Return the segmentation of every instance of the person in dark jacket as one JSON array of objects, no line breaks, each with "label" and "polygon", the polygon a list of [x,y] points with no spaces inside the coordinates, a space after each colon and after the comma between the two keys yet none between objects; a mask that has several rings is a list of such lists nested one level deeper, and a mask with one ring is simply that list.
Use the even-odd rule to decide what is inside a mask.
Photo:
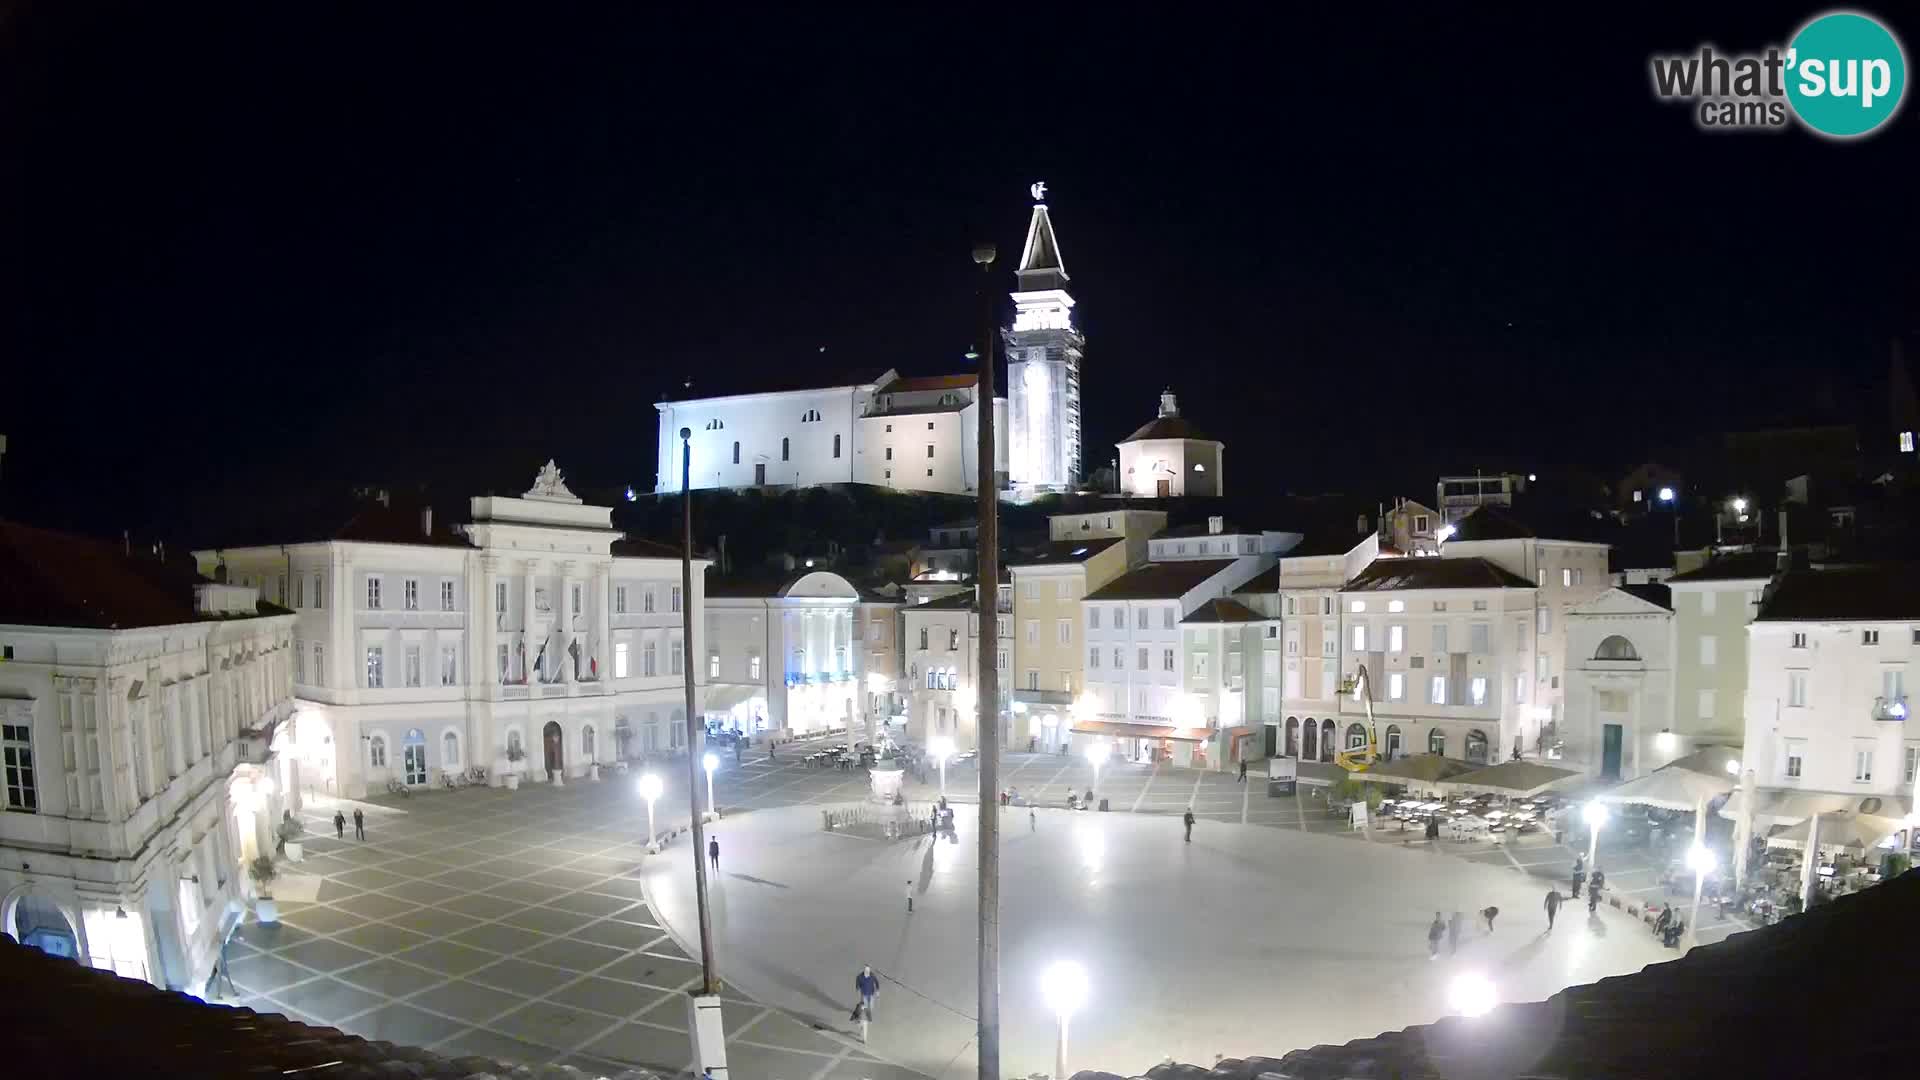
[{"label": "person in dark jacket", "polygon": [[860,1001],[850,1019],[859,1019],[862,1008],[870,1021],[873,1014],[873,1004],[880,985],[879,979],[870,965],[864,965],[861,972],[857,974],[855,982]]},{"label": "person in dark jacket", "polygon": [[336,829],[337,838],[344,839],[344,830],[346,822],[344,814],[337,809],[333,821],[335,825]]},{"label": "person in dark jacket", "polygon": [[1556,889],[1550,888],[1545,898],[1544,905],[1548,923],[1548,931],[1552,930],[1562,898]]},{"label": "person in dark jacket", "polygon": [[716,837],[709,840],[708,849],[708,853],[713,871],[717,874],[720,855],[720,848]]},{"label": "person in dark jacket", "polygon": [[1440,912],[1436,911],[1434,919],[1430,925],[1427,934],[1429,945],[1430,959],[1437,959],[1441,940],[1447,933],[1447,925]]},{"label": "person in dark jacket", "polygon": [[356,809],[353,815],[353,819],[357,840],[365,841],[364,821],[364,817],[363,813],[360,809]]},{"label": "person in dark jacket", "polygon": [[1183,816],[1185,831],[1185,841],[1190,843],[1193,829],[1196,819],[1190,806],[1185,812]]}]

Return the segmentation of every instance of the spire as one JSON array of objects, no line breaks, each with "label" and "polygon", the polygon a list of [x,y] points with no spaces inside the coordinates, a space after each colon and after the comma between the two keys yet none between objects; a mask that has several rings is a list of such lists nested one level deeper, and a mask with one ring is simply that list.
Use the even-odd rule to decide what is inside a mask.
[{"label": "spire", "polygon": [[1159,417],[1163,418],[1178,417],[1178,412],[1175,394],[1168,388],[1163,391],[1160,397]]},{"label": "spire", "polygon": [[1044,182],[1036,182],[1030,189],[1035,201],[1018,273],[1021,291],[1030,292],[1064,288],[1069,276],[1066,272],[1044,198],[1046,187]]}]

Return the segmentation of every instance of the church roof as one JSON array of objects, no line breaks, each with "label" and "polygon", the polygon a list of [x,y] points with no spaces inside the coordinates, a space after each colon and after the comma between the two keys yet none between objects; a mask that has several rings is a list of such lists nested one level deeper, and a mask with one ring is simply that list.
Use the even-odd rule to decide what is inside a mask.
[{"label": "church roof", "polygon": [[1044,202],[1037,202],[1034,206],[1018,272],[1021,291],[1035,291],[1063,288],[1070,277],[1065,269],[1047,206]]},{"label": "church roof", "polygon": [[1125,443],[1148,440],[1175,439],[1214,442],[1211,438],[1195,429],[1185,418],[1177,416],[1161,416],[1142,426],[1121,442]]},{"label": "church roof", "polygon": [[877,388],[879,393],[895,393],[920,392],[969,388],[975,386],[979,380],[976,372],[950,375],[910,377],[900,377]]}]

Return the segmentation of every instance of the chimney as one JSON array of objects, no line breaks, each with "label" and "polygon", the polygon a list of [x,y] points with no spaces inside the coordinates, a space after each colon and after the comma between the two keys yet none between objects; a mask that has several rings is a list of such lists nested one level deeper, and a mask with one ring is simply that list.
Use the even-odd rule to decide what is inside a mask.
[{"label": "chimney", "polygon": [[430,505],[420,509],[420,524],[423,537],[430,539],[433,534],[433,511]]},{"label": "chimney", "polygon": [[1163,418],[1178,417],[1178,412],[1175,394],[1167,387],[1160,396],[1159,417]]},{"label": "chimney", "polygon": [[1212,535],[1218,535],[1222,533],[1224,529],[1224,518],[1221,516],[1210,516],[1208,519],[1208,532]]}]

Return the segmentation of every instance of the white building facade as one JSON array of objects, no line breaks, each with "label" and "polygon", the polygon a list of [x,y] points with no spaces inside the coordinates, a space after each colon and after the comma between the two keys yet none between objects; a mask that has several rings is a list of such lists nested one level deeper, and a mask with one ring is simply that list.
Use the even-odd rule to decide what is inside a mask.
[{"label": "white building facade", "polygon": [[0,607],[0,749],[4,754],[4,810],[0,818],[0,918],[15,939],[128,977],[197,995],[204,993],[226,932],[239,915],[249,859],[275,850],[274,827],[300,782],[294,763],[284,753],[286,721],[293,711],[290,655],[294,617],[260,601],[255,589],[193,581],[107,543],[3,524],[8,555],[28,557],[16,565],[0,557],[0,570],[12,581],[41,577],[46,594],[75,600],[59,610]]},{"label": "white building facade", "polygon": [[1675,723],[1675,621],[1670,591],[1660,585],[1621,585],[1568,611],[1566,711],[1562,731],[1561,764],[1604,780],[1632,779],[1661,767],[1695,748],[1690,723]]},{"label": "white building facade", "polygon": [[862,597],[844,577],[830,571],[813,569],[783,582],[765,584],[716,582],[706,601],[710,688],[706,706],[707,716],[747,732],[783,739],[831,728],[863,729],[871,702],[864,653],[853,632]]},{"label": "white building facade", "polygon": [[[981,658],[980,626],[974,589],[904,608],[907,717],[906,736],[923,747],[935,736],[950,738],[958,751],[977,749],[979,704],[976,691],[978,668]],[[1003,657],[1009,650],[996,648],[996,654]],[[1002,669],[1002,686],[1008,674]]]},{"label": "white building facade", "polygon": [[[568,491],[551,461],[524,497],[474,497],[469,524],[435,529],[430,511],[371,506],[336,538],[288,545],[197,552],[203,570],[222,564],[231,576],[259,582],[295,614],[293,678],[298,699],[296,751],[315,790],[355,797],[391,786],[422,787],[480,767],[497,786],[509,772],[532,781],[563,781],[594,773],[596,765],[685,746],[684,666],[703,654],[703,561],[696,561],[692,596],[684,595],[677,551],[630,541],[610,526],[610,508],[587,505]],[[683,608],[691,604],[696,640],[684,641]]]},{"label": "white building facade", "polygon": [[1161,394],[1158,416],[1118,444],[1120,492],[1125,495],[1144,498],[1224,496],[1223,443],[1203,436],[1180,416],[1175,395],[1169,390]]}]

